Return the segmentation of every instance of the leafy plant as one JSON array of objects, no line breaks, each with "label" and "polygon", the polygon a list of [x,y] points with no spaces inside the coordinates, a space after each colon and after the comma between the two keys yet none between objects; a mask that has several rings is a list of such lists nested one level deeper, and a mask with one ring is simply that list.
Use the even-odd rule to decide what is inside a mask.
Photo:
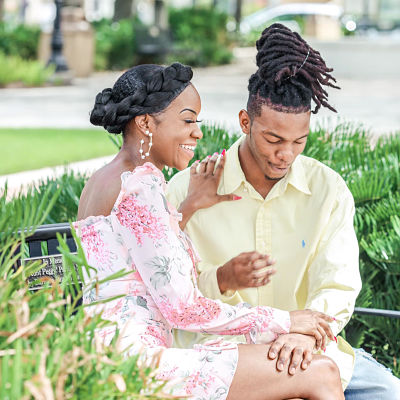
[{"label": "leafy plant", "polygon": [[192,66],[201,66],[225,64],[230,62],[233,58],[232,47],[232,41],[226,28],[228,16],[214,8],[210,8],[190,7],[192,8],[169,9],[169,22],[174,44],[175,51],[171,58]]},{"label": "leafy plant", "polygon": [[40,86],[47,82],[54,71],[54,67],[45,67],[38,61],[24,60],[18,56],[7,56],[0,52],[0,87],[5,86],[11,83],[20,83],[27,86]]},{"label": "leafy plant", "polygon": [[93,25],[95,32],[96,50],[95,59],[95,68],[98,70],[119,70],[132,67],[135,63],[135,44],[134,27],[138,22],[134,19],[124,19],[114,22],[108,19],[103,19],[93,23]]},{"label": "leafy plant", "polygon": [[1,52],[8,56],[16,56],[26,60],[35,60],[37,57],[38,47],[40,32],[40,28],[36,26],[20,25],[13,25],[9,23],[0,22],[0,52]]},{"label": "leafy plant", "polygon": [[[88,178],[87,175],[67,170],[64,174],[56,178],[46,178],[27,190],[23,190],[15,197],[11,200],[7,202],[7,187],[5,187],[0,198],[0,208],[3,218],[0,222],[0,238],[3,236],[11,238],[19,236],[18,231],[21,231],[22,226],[32,226],[65,222],[75,221],[78,209],[79,199],[83,188]],[[52,205],[47,211],[47,202],[49,198],[53,199]],[[33,215],[38,215],[38,223],[31,219]]]},{"label": "leafy plant", "polygon": [[[325,163],[342,175],[349,187],[355,199],[356,206],[355,223],[356,233],[360,243],[360,268],[363,284],[362,290],[357,299],[356,306],[398,310],[400,302],[400,192],[399,165],[400,145],[399,134],[383,136],[374,144],[370,133],[360,125],[341,123],[332,130],[320,127],[310,133],[305,153],[314,157]],[[357,316],[353,317],[343,334],[354,347],[363,347],[400,376],[399,358],[400,354],[400,321],[381,317]]]},{"label": "leafy plant", "polygon": [[[0,258],[0,399],[20,399],[41,398],[61,400],[66,398],[77,399],[93,398],[100,399],[152,399],[173,398],[162,393],[163,385],[155,379],[158,362],[157,357],[140,364],[137,356],[124,357],[120,347],[118,330],[110,345],[104,345],[96,333],[99,328],[113,325],[110,321],[102,320],[101,315],[90,316],[84,312],[84,305],[78,303],[82,293],[77,282],[83,275],[83,271],[90,272],[91,268],[87,263],[77,236],[78,249],[77,255],[70,254],[65,241],[58,236],[66,275],[62,282],[45,283],[42,289],[30,292],[26,279],[41,267],[39,262],[29,263],[16,269],[10,267],[5,263],[6,257]],[[7,247],[0,246],[1,255],[21,246],[20,238],[14,237]],[[101,282],[94,282],[92,286],[125,276],[126,272],[119,272]],[[42,201],[50,200],[49,208],[44,212],[41,218],[45,217],[56,197]],[[18,225],[23,224],[23,218],[18,218]],[[115,296],[100,303],[115,299],[121,296]],[[0,225],[4,218],[2,213],[0,219]],[[41,219],[33,219],[37,224]]]},{"label": "leafy plant", "polygon": [[64,174],[57,178],[47,178],[41,181],[36,187],[33,192],[36,197],[41,198],[46,190],[48,190],[52,193],[60,192],[53,207],[46,216],[43,223],[48,224],[75,221],[77,214],[80,196],[84,186],[88,178],[87,174],[78,173],[71,171],[66,171]]}]

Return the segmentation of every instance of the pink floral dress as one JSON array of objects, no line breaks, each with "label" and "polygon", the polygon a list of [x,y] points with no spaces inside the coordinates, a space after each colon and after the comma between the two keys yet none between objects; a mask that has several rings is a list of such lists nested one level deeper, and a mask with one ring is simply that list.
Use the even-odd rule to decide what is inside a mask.
[{"label": "pink floral dress", "polygon": [[[100,336],[109,344],[118,326],[120,333],[119,346],[128,355],[140,353],[142,358],[149,360],[156,354],[159,358],[158,379],[168,381],[164,389],[175,395],[201,400],[221,400],[226,398],[235,372],[238,360],[237,345],[220,339],[191,349],[172,348],[172,328],[221,335],[245,335],[249,343],[266,343],[289,331],[290,321],[288,312],[260,306],[251,308],[246,304],[234,306],[206,298],[198,290],[196,280],[196,268],[197,256],[188,237],[179,228],[180,214],[167,202],[164,193],[166,183],[162,174],[153,164],[147,163],[131,172],[123,172],[121,190],[110,216],[89,217],[74,224],[80,238],[89,264],[97,269],[96,276],[100,280],[121,270],[128,272],[126,276],[102,284],[96,289],[84,291],[84,300],[86,304],[120,295],[125,295],[99,306],[88,307],[88,313],[102,312],[103,318],[116,323],[100,330]],[[88,283],[96,277],[86,277]]]}]

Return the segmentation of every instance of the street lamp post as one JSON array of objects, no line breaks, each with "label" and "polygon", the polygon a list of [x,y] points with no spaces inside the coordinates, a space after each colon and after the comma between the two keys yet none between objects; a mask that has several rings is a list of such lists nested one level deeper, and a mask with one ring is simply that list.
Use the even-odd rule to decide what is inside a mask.
[{"label": "street lamp post", "polygon": [[48,61],[47,65],[55,65],[55,72],[64,72],[69,70],[68,66],[62,52],[63,46],[63,39],[61,29],[61,12],[62,0],[54,0],[56,7],[56,14],[54,22],[51,44],[51,55]]}]

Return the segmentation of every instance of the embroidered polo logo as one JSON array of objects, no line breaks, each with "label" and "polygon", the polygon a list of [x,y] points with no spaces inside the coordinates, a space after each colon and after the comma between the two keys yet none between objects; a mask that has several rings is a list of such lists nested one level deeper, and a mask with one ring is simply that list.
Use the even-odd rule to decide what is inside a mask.
[{"label": "embroidered polo logo", "polygon": [[306,243],[305,242],[303,238],[301,245],[302,243],[302,248],[305,248]]}]

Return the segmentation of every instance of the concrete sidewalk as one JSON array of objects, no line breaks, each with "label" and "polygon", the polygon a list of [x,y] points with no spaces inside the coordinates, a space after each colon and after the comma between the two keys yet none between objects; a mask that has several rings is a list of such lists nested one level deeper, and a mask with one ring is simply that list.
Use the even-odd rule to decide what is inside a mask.
[{"label": "concrete sidewalk", "polygon": [[[47,127],[86,128],[91,127],[89,120],[89,113],[93,105],[96,94],[106,87],[111,87],[121,72],[105,72],[95,74],[87,79],[76,79],[72,86],[38,88],[0,89],[0,127]],[[336,75],[341,90],[329,89],[329,101],[338,111],[337,117],[361,122],[378,134],[400,130],[400,79],[342,79]],[[239,48],[235,50],[236,61],[230,65],[195,69],[193,81],[202,98],[202,106],[201,119],[220,122],[235,130],[239,130],[237,116],[240,109],[245,107],[247,98],[247,83],[250,76],[256,69],[254,48]],[[311,120],[316,121],[336,115],[328,110],[322,110]]]},{"label": "concrete sidewalk", "polygon": [[[0,89],[0,127],[37,127],[90,128],[89,114],[97,93],[106,87],[111,87],[121,72],[97,73],[86,79],[76,79],[73,85],[64,87],[9,89]],[[337,118],[359,122],[370,128],[375,135],[379,135],[395,131],[400,132],[400,79],[359,80],[353,79],[341,79],[337,76],[341,90],[329,89],[329,101],[338,111],[337,115],[327,110],[322,110],[316,115],[312,115],[312,125],[330,118],[332,125]],[[230,65],[195,69],[193,81],[202,98],[202,111],[199,119],[218,122],[235,131],[240,131],[237,115],[241,108],[245,108],[247,99],[247,83],[250,76],[256,69],[254,48],[241,48],[235,50],[236,61]],[[66,169],[62,167],[48,168],[0,177],[0,187],[4,187],[4,181],[8,181],[10,194],[18,192],[19,188],[35,182],[47,176],[59,175]],[[104,165],[111,158],[103,158],[72,164],[68,167],[77,171],[92,171]]]},{"label": "concrete sidewalk", "polygon": [[65,166],[50,167],[6,175],[0,176],[0,194],[4,192],[4,188],[7,182],[8,191],[7,189],[7,199],[11,199],[20,193],[24,193],[29,186],[34,186],[42,180],[47,178],[58,177],[68,170],[71,170],[77,172],[90,174],[103,166],[112,160],[114,156],[108,156],[79,162],[75,162]]}]

